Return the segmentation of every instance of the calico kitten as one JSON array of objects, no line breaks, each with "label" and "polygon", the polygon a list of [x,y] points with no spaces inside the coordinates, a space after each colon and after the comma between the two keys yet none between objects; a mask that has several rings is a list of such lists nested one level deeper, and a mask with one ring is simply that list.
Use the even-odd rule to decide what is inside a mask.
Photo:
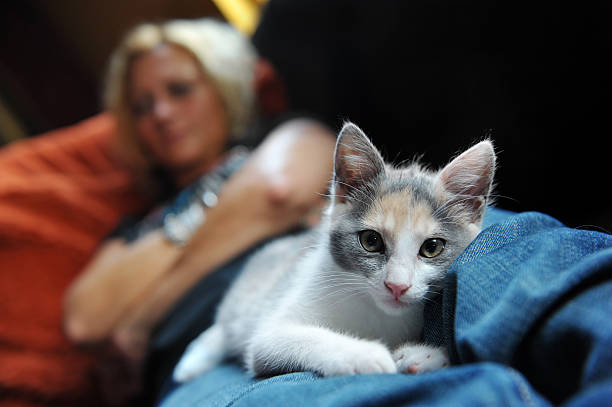
[{"label": "calico kitten", "polygon": [[327,376],[374,373],[421,372],[442,368],[449,363],[444,349],[418,344],[423,325],[423,304],[429,292],[439,290],[441,281],[450,265],[479,232],[495,169],[495,155],[491,142],[484,141],[467,150],[438,172],[429,171],[417,164],[396,168],[386,164],[377,150],[357,126],[348,122],[339,134],[334,155],[334,174],[331,184],[331,200],[320,226],[308,232],[280,239],[268,245],[253,256],[220,305],[214,324],[190,344],[173,372],[176,381],[186,381],[212,368],[227,356],[240,356],[251,373],[261,376],[307,370]]}]

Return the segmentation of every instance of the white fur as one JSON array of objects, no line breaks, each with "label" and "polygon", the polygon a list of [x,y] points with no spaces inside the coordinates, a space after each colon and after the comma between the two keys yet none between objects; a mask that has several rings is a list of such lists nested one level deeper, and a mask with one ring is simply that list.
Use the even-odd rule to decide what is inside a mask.
[{"label": "white fur", "polygon": [[194,340],[190,343],[185,352],[185,357],[182,357],[176,367],[173,375],[175,380],[181,382],[186,382],[213,368],[223,359],[225,351],[223,330],[222,326],[216,324],[202,333]]}]

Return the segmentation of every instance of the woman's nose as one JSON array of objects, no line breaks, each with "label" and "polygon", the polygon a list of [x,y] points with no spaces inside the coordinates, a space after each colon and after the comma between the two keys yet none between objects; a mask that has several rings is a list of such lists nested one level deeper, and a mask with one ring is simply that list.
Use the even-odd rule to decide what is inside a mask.
[{"label": "woman's nose", "polygon": [[168,100],[159,100],[155,102],[153,110],[153,115],[157,120],[164,121],[172,118],[174,111],[174,106],[172,102]]}]

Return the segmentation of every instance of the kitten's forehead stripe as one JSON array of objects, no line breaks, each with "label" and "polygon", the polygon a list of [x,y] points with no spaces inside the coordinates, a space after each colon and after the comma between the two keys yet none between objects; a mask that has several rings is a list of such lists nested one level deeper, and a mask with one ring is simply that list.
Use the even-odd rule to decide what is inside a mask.
[{"label": "kitten's forehead stripe", "polygon": [[[439,223],[445,223],[445,219],[449,219],[449,214],[444,204],[445,197],[439,196],[435,183],[434,174],[422,169],[417,164],[404,168],[396,169],[388,168],[385,176],[374,179],[357,190],[351,190],[353,211],[357,218],[360,218],[369,225],[375,224],[386,229],[397,229],[398,218],[392,220],[395,225],[383,225],[383,220],[374,220],[369,214],[383,201],[388,197],[393,197],[387,206],[399,208],[420,204],[427,208],[427,213]],[[387,224],[392,221],[386,220]]]},{"label": "kitten's forehead stripe", "polygon": [[383,227],[387,230],[394,230],[396,226],[395,218],[394,213],[390,212],[385,214],[385,217],[382,223],[383,223]]},{"label": "kitten's forehead stripe", "polygon": [[393,196],[404,202],[404,206],[421,204],[428,208],[428,212],[439,220],[437,216],[443,216],[445,215],[435,210],[441,206],[440,199],[435,194],[435,182],[432,174],[415,165],[401,169],[391,169],[388,173],[387,179],[379,184],[378,197]]},{"label": "kitten's forehead stripe", "polygon": [[392,170],[387,181],[383,186],[383,192],[388,193],[403,191],[410,190],[415,201],[424,201],[429,204],[432,208],[436,206],[436,201],[432,194],[433,186],[433,181],[431,175],[415,166],[402,169]]},{"label": "kitten's forehead stripe", "polygon": [[403,230],[408,229],[423,235],[427,235],[431,233],[436,223],[432,218],[432,209],[426,202],[415,199],[414,195],[408,190],[382,195],[365,215],[363,219],[365,223],[390,235],[395,239],[399,238]]},{"label": "kitten's forehead stripe", "polygon": [[439,196],[439,192],[435,184],[435,174],[421,168],[417,165],[412,165],[406,168],[392,170],[388,181],[385,185],[381,185],[384,191],[389,193],[399,191],[411,191],[413,202],[418,202],[424,204],[430,211],[431,215],[439,222],[444,223],[444,219],[448,219],[448,213],[444,204],[446,196]]}]

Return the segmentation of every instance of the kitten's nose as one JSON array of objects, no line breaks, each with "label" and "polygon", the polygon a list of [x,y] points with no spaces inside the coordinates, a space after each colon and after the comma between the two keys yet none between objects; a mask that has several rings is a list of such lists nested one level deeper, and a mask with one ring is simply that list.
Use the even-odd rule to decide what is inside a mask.
[{"label": "kitten's nose", "polygon": [[394,296],[395,300],[399,300],[399,297],[409,290],[411,286],[411,285],[398,284],[387,282],[384,283],[387,288],[392,294]]}]

